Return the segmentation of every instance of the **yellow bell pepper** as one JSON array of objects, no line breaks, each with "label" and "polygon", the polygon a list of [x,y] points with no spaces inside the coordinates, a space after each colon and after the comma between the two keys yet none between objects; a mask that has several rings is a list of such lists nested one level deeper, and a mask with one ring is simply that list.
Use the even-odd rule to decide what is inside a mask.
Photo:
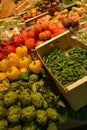
[{"label": "yellow bell pepper", "polygon": [[20,58],[27,55],[28,53],[28,48],[25,46],[18,46],[16,49],[16,53],[18,56]]},{"label": "yellow bell pepper", "polygon": [[20,71],[20,73],[28,71],[27,70],[27,68],[21,68]]},{"label": "yellow bell pepper", "polygon": [[18,76],[20,73],[19,69],[15,66],[11,66],[7,71],[6,74],[8,79],[11,80],[15,80]]},{"label": "yellow bell pepper", "polygon": [[29,59],[26,57],[21,57],[23,58],[19,58],[19,68],[27,68],[29,65]]},{"label": "yellow bell pepper", "polygon": [[2,72],[0,72],[0,80],[2,80],[6,78],[6,73]]},{"label": "yellow bell pepper", "polygon": [[27,57],[29,61],[29,65],[31,63],[32,59],[30,54],[28,54]]},{"label": "yellow bell pepper", "polygon": [[29,68],[31,72],[36,73],[40,73],[41,67],[42,66],[41,61],[37,59],[37,60],[32,61],[29,65]]},{"label": "yellow bell pepper", "polygon": [[5,72],[7,71],[7,68],[6,59],[4,59],[0,61],[0,71]]},{"label": "yellow bell pepper", "polygon": [[19,58],[16,53],[13,53],[13,52],[9,54],[6,59],[6,63],[8,67],[8,68],[12,66],[14,66],[18,67],[19,65]]}]

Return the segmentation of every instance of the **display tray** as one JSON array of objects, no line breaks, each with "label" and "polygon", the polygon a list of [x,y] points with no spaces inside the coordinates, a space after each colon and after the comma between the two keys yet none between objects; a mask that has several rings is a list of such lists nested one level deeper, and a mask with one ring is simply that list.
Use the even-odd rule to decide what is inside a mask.
[{"label": "display tray", "polygon": [[[73,48],[73,47],[77,47],[77,46],[73,44],[75,43],[71,40],[71,35],[70,31],[67,31],[55,37],[50,40],[46,41],[43,45],[37,46],[36,50],[38,55],[46,69],[47,69],[48,72],[54,80],[57,85],[57,86],[62,93],[73,109],[75,111],[79,109],[87,104],[87,86],[86,88],[87,84],[87,76],[86,74],[80,79],[70,84],[71,85],[64,86],[60,83],[51,71],[47,66],[43,60],[43,58],[45,55],[46,57],[48,53],[49,55],[49,52],[53,50],[54,47],[62,49],[66,52]],[[79,48],[79,43],[78,45]]]},{"label": "display tray", "polygon": [[42,17],[48,14],[48,11],[45,11],[47,12],[41,13],[41,14],[34,17],[30,18],[26,20],[25,21],[26,26],[30,26],[29,25],[35,24],[35,23],[37,19]]},{"label": "display tray", "polygon": [[71,10],[71,9],[73,6],[77,7],[77,3],[73,3],[68,5],[62,6],[62,9],[66,9]]}]

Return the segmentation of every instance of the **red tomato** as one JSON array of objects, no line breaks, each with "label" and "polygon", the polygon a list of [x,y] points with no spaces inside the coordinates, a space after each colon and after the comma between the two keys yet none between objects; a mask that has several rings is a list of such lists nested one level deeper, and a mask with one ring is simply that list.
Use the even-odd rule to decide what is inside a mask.
[{"label": "red tomato", "polygon": [[26,30],[22,30],[21,33],[22,36],[25,41],[28,37],[28,32]]},{"label": "red tomato", "polygon": [[15,47],[11,45],[7,45],[7,47],[6,45],[4,49],[5,51],[5,55],[7,55],[12,52],[15,52],[16,48]]},{"label": "red tomato", "polygon": [[39,34],[39,39],[45,41],[45,40],[49,40],[51,37],[51,32],[47,30],[48,31],[44,31]]},{"label": "red tomato", "polygon": [[13,36],[12,34],[11,41],[13,46],[16,47],[22,45],[24,42],[23,38],[21,34],[14,34]]},{"label": "red tomato", "polygon": [[35,47],[35,39],[33,38],[29,38],[25,40],[25,44],[27,48],[32,49],[36,48]]},{"label": "red tomato", "polygon": [[34,38],[35,36],[35,31],[33,27],[32,29],[28,31],[28,37],[30,38]]},{"label": "red tomato", "polygon": [[5,47],[6,45],[10,45],[11,44],[9,40],[3,40],[0,45],[0,46]]},{"label": "red tomato", "polygon": [[5,57],[4,53],[1,53],[0,51],[0,61],[4,59]]}]

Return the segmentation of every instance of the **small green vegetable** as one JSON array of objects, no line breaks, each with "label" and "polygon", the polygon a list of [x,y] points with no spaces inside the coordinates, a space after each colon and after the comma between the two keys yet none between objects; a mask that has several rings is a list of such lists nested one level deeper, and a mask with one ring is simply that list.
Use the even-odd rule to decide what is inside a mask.
[{"label": "small green vegetable", "polygon": [[47,114],[45,110],[37,110],[36,117],[36,122],[40,125],[46,125],[47,123],[48,117],[47,119]]},{"label": "small green vegetable", "polygon": [[31,104],[31,96],[28,91],[24,90],[25,91],[21,91],[19,95],[19,100],[22,107],[25,107]]},{"label": "small green vegetable", "polygon": [[31,96],[32,104],[38,109],[42,107],[43,105],[43,100],[44,100],[42,95],[40,94],[42,93],[37,92],[39,93],[32,93]]},{"label": "small green vegetable", "polygon": [[8,130],[8,121],[6,119],[2,119],[1,121],[0,119],[0,130]]},{"label": "small green vegetable", "polygon": [[21,108],[19,106],[15,105],[13,106],[11,106],[8,110],[7,114],[7,118],[10,123],[15,124],[19,123],[21,119]]},{"label": "small green vegetable", "polygon": [[7,110],[4,106],[0,105],[0,120],[3,119],[5,119],[7,115]]},{"label": "small green vegetable", "polygon": [[58,113],[56,110],[57,109],[51,108],[47,108],[47,110],[46,110],[48,118],[53,121],[57,121],[58,119],[59,114]]},{"label": "small green vegetable", "polygon": [[4,100],[4,105],[7,107],[9,107],[16,104],[17,102],[18,97],[16,93],[12,91],[8,92],[4,95],[3,99],[4,97],[3,102]]},{"label": "small green vegetable", "polygon": [[35,119],[36,111],[34,106],[28,106],[22,109],[22,120],[25,122],[31,122]]}]

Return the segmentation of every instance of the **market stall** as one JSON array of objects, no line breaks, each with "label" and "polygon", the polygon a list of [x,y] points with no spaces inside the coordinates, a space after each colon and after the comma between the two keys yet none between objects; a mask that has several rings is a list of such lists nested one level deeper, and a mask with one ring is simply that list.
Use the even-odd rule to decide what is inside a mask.
[{"label": "market stall", "polygon": [[0,130],[58,130],[66,130],[80,126],[87,125],[87,62],[87,16],[86,3],[79,1],[73,1],[47,0],[41,0],[37,1],[31,0],[9,0],[9,2],[6,0],[1,0],[0,21]]}]

